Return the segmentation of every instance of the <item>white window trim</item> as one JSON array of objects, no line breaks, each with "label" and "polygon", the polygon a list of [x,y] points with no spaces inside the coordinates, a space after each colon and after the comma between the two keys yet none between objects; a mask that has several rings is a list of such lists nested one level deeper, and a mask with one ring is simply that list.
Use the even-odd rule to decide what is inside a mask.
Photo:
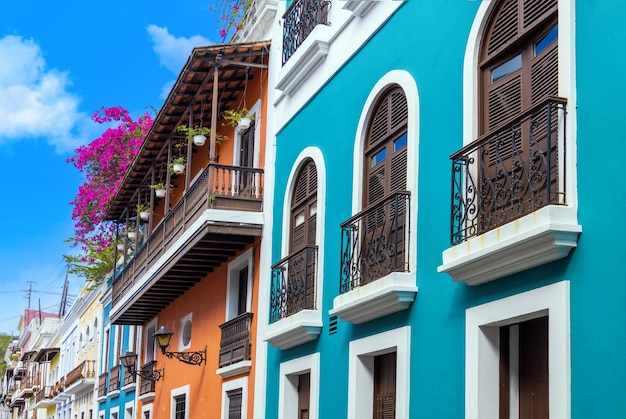
[{"label": "white window trim", "polygon": [[120,407],[118,406],[114,406],[116,407],[111,407],[110,411],[109,412],[110,418],[113,418],[113,415],[117,415],[117,418],[119,419],[123,419],[121,418],[120,418],[119,413]]},{"label": "white window trim", "polygon": [[191,347],[192,341],[192,339],[191,335],[187,345],[184,345],[183,340],[183,334],[184,324],[188,321],[192,323],[191,329],[193,335],[193,327],[192,314],[194,313],[188,313],[188,314],[182,317],[179,324],[179,330],[178,349],[179,351],[183,351]]},{"label": "white window trim", "polygon": [[251,312],[252,296],[252,285],[254,265],[254,251],[255,247],[253,246],[228,264],[227,283],[227,297],[226,304],[225,321],[231,320],[237,316],[236,312],[238,300],[238,294],[233,291],[238,290],[239,280],[239,273],[241,269],[247,266],[248,268],[248,275],[247,286],[248,288],[246,306],[246,311]]},{"label": "white window trim", "polygon": [[140,419],[144,419],[145,415],[145,412],[149,412],[149,418],[152,419],[153,415],[153,404],[144,404],[143,406],[142,404],[141,417]]},{"label": "white window trim", "polygon": [[[98,415],[99,419],[104,419],[105,417],[105,411],[99,411]],[[60,413],[59,414],[60,416]]]},{"label": "white window trim", "polygon": [[398,85],[404,92],[408,106],[407,137],[407,190],[411,191],[410,204],[410,219],[415,221],[411,222],[409,233],[409,273],[391,273],[380,280],[338,296],[334,299],[331,314],[335,314],[343,320],[358,324],[396,312],[407,309],[413,301],[418,290],[416,281],[417,263],[417,231],[418,187],[417,178],[419,171],[419,98],[417,86],[411,74],[404,70],[392,70],[383,76],[371,90],[365,103],[360,117],[354,143],[353,165],[353,183],[352,216],[363,210],[363,198],[364,148],[368,133],[368,127],[379,99],[391,85]]},{"label": "white window trim", "polygon": [[373,357],[395,351],[397,355],[396,380],[396,418],[409,418],[410,388],[410,348],[411,326],[405,326],[349,342],[348,404],[348,419],[359,419],[373,416]]},{"label": "white window trim", "polygon": [[240,388],[242,389],[242,410],[241,419],[247,419],[248,385],[248,377],[243,377],[241,378],[225,382],[222,385],[222,393],[221,418],[224,419],[228,419],[228,408],[229,400],[227,392],[233,390]]},{"label": "white window trim", "polygon": [[[302,150],[292,166],[287,182],[288,186],[283,199],[283,210],[281,252],[281,259],[288,256],[291,232],[291,204],[296,181],[303,162],[307,159],[311,159],[315,165],[317,173],[317,200],[318,204],[316,219],[317,226],[315,242],[318,248],[316,275],[315,285],[316,307],[322,307],[322,302],[324,278],[323,263],[325,255],[324,246],[326,199],[326,168],[322,151],[316,147],[309,146]],[[273,346],[285,350],[319,338],[323,324],[321,310],[302,310],[289,317],[268,325],[266,329],[265,338]]]},{"label": "white window trim", "polygon": [[298,403],[298,387],[297,377],[302,374],[309,372],[310,378],[309,419],[318,419],[319,415],[319,394],[320,356],[320,352],[312,354],[281,363],[280,368],[279,398],[278,400],[279,406],[278,419],[298,419],[297,405]]},{"label": "white window trim", "polygon": [[[158,332],[158,317],[155,317],[154,319],[147,323],[146,327],[145,325],[145,330],[147,330],[151,327],[154,326],[155,333],[157,330]],[[156,360],[157,350],[157,343],[155,338],[153,347],[154,346],[153,350],[154,358],[149,360],[148,359],[144,357],[144,361],[143,362],[144,364],[151,361]],[[146,357],[148,352],[147,343],[149,336],[148,337],[146,333],[146,340],[145,344],[142,340],[142,349],[144,350]],[[140,359],[137,361],[141,363]],[[139,368],[142,366],[140,365],[137,367]],[[142,335],[143,337],[143,332]]]},{"label": "white window trim", "polygon": [[[574,0],[558,0],[559,44],[559,95],[568,99],[567,108],[565,148],[567,152],[564,166],[566,174],[565,195],[567,199],[567,206],[550,205],[512,222],[455,246],[446,249],[442,255],[443,263],[437,271],[449,273],[454,280],[464,282],[470,285],[477,285],[544,264],[567,256],[572,248],[576,247],[578,236],[582,230],[577,220],[577,185],[576,154],[577,123],[575,31]],[[469,34],[465,52],[463,76],[463,144],[467,145],[478,138],[478,69],[480,42],[488,17],[497,2],[485,0],[479,6]]]},{"label": "white window trim", "polygon": [[[135,408],[135,403],[134,401],[130,401],[126,403],[125,402],[124,411],[124,419],[135,419],[135,414],[134,416]],[[127,414],[130,409],[130,415]]]},{"label": "white window trim", "polygon": [[175,397],[182,396],[180,395],[185,395],[185,419],[189,419],[190,407],[191,407],[190,402],[190,398],[189,393],[190,389],[190,385],[184,385],[186,386],[179,387],[171,390],[170,399],[170,418],[173,419],[175,418]]},{"label": "white window trim", "polygon": [[570,304],[569,281],[564,281],[480,305],[466,310],[466,361],[465,410],[467,419],[497,419],[499,400],[499,327],[508,325],[548,315],[549,350],[548,354],[549,372],[549,416],[553,419],[570,418],[571,403],[570,396],[571,385],[570,380]]}]

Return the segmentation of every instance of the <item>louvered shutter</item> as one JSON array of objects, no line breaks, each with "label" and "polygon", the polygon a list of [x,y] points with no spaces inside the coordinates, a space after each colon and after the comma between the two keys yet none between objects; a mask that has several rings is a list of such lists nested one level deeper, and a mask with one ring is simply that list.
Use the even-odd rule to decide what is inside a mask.
[{"label": "louvered shutter", "polygon": [[297,178],[292,199],[292,222],[291,249],[290,253],[294,253],[308,245],[314,245],[316,234],[316,213],[311,213],[316,210],[317,200],[317,173],[314,162],[309,159],[302,166]]},{"label": "louvered shutter", "polygon": [[397,354],[395,351],[384,355],[375,356],[374,361],[374,392],[373,396],[374,406],[374,419],[396,419],[396,376]]},{"label": "louvered shutter", "polygon": [[306,373],[298,376],[298,419],[309,419],[310,389],[310,373]]}]

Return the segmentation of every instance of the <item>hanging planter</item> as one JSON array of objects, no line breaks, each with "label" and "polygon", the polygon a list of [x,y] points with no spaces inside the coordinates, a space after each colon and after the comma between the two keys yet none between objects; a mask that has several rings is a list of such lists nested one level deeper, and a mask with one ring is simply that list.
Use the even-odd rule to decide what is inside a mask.
[{"label": "hanging planter", "polygon": [[184,172],[186,163],[186,158],[184,157],[180,157],[175,159],[169,164],[171,170],[173,174],[181,174]]},{"label": "hanging planter", "polygon": [[157,198],[161,198],[165,197],[166,193],[166,188],[164,184],[165,183],[160,182],[159,183],[151,185],[150,184],[150,188],[154,190]]},{"label": "hanging planter", "polygon": [[148,220],[150,215],[150,209],[149,204],[138,204],[136,209],[137,213],[142,220]]},{"label": "hanging planter", "polygon": [[125,245],[121,243],[116,245],[118,252],[124,252],[125,250]]},{"label": "hanging planter", "polygon": [[193,136],[193,141],[194,145],[199,146],[203,146],[206,142],[207,139],[205,135],[201,134],[197,134]]},{"label": "hanging planter", "polygon": [[238,124],[237,127],[240,130],[245,130],[249,128],[251,124],[251,119],[247,117],[244,117],[240,119]]},{"label": "hanging planter", "polygon": [[136,240],[137,238],[137,232],[135,231],[128,231],[127,236],[128,234],[128,238],[132,240]]}]

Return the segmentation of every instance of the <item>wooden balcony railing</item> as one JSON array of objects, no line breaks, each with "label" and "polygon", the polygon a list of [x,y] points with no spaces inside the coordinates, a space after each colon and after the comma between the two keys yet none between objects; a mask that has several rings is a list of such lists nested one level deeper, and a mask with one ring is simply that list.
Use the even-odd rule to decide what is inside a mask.
[{"label": "wooden balcony railing", "polygon": [[102,397],[106,396],[107,392],[107,381],[108,373],[104,373],[99,375],[98,382],[98,397]]},{"label": "wooden balcony railing", "polygon": [[123,383],[123,387],[136,383],[136,374],[131,374],[129,368],[124,368]]},{"label": "wooden balcony railing", "polygon": [[52,397],[54,397],[63,392],[65,388],[65,377],[62,377],[62,378],[58,380],[52,388]]},{"label": "wooden balcony railing", "polygon": [[[156,382],[152,380],[141,378],[140,385],[139,394],[142,395],[155,392],[155,386]],[[151,361],[141,366],[141,371],[153,371],[157,361]]]},{"label": "wooden balcony railing", "polygon": [[110,369],[110,374],[108,390],[109,392],[118,391],[120,390],[120,365],[116,365]]},{"label": "wooden balcony railing", "polygon": [[242,361],[251,359],[251,345],[250,334],[251,322],[253,313],[243,313],[237,317],[221,325],[221,335],[219,361],[219,368],[220,368]]},{"label": "wooden balcony railing", "polygon": [[328,14],[331,2],[326,0],[294,0],[288,8],[283,16],[283,52],[282,61],[283,65],[287,62],[313,30],[319,24],[329,25],[328,18]]},{"label": "wooden balcony railing", "polygon": [[270,296],[270,322],[272,323],[306,309],[316,310],[316,280],[317,254],[318,250],[317,246],[308,246],[272,265],[272,278]]},{"label": "wooden balcony railing", "polygon": [[35,396],[35,403],[38,403],[51,398],[53,393],[53,387],[51,386],[44,386],[38,391],[37,392]]},{"label": "wooden balcony railing", "polygon": [[342,224],[341,251],[340,293],[345,293],[355,288],[375,281],[393,272],[408,272],[409,268],[410,197],[410,192],[396,192],[378,203],[357,214]]},{"label": "wooden balcony railing", "polygon": [[455,245],[524,216],[550,204],[565,205],[565,113],[566,100],[561,98],[548,98],[509,120],[452,155],[451,243]]},{"label": "wooden balcony railing", "polygon": [[84,361],[66,375],[65,380],[65,387],[69,387],[80,380],[87,379],[91,379],[95,378],[96,373],[95,368],[95,361],[91,360]]},{"label": "wooden balcony railing", "polygon": [[209,208],[222,209],[261,211],[262,207],[264,174],[262,169],[211,164],[205,169],[174,208],[167,215],[162,222],[158,225],[116,278],[113,284],[113,293],[112,300],[114,307],[120,300],[133,286],[143,274],[155,264],[158,260],[195,221]]}]

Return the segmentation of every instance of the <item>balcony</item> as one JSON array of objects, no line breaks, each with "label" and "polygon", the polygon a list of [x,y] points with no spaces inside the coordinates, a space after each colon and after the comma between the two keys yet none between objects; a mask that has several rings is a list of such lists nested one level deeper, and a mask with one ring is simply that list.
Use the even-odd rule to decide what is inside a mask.
[{"label": "balcony", "polygon": [[251,347],[250,332],[253,313],[244,313],[228,321],[220,326],[221,332],[218,372],[223,378],[249,371],[251,364]]},{"label": "balcony", "polygon": [[343,320],[358,324],[408,308],[414,299],[417,291],[415,275],[410,273],[409,257],[410,251],[410,192],[398,192],[389,196],[377,204],[357,214],[342,224],[340,280],[340,295],[334,299],[333,308],[330,312]]},{"label": "balcony", "polygon": [[120,365],[116,365],[110,369],[110,373],[108,389],[108,393],[109,397],[115,397],[119,395],[120,389],[120,369],[121,369]]},{"label": "balcony", "polygon": [[35,409],[43,408],[47,408],[52,406],[55,404],[52,402],[53,386],[45,386],[36,392],[35,397],[35,403],[33,407]]},{"label": "balcony", "polygon": [[566,100],[561,98],[548,98],[498,127],[452,155],[451,248],[445,251],[439,271],[449,273],[454,280],[477,285],[567,256],[571,248],[575,247],[581,229],[576,220],[575,212],[568,206],[566,196],[566,151],[565,146]]},{"label": "balcony", "polygon": [[[141,378],[139,388],[139,400],[143,403],[149,402],[153,400],[155,395],[156,382],[152,380]],[[151,361],[141,366],[141,371],[147,372],[149,371],[153,371],[156,365],[156,361]]]},{"label": "balcony", "polygon": [[317,25],[329,25],[328,18],[328,14],[331,2],[323,0],[295,0],[290,5],[283,16],[283,48],[282,61],[283,65],[288,61]]},{"label": "balcony", "polygon": [[107,392],[107,383],[108,373],[104,373],[99,375],[98,380],[98,393],[97,395],[98,399],[102,399],[106,398]]},{"label": "balcony", "polygon": [[89,388],[95,388],[95,379],[96,375],[95,366],[95,361],[91,360],[85,360],[65,376],[65,392],[69,394],[79,394]]},{"label": "balcony", "polygon": [[34,393],[33,388],[35,384],[35,377],[29,374],[27,374],[22,377],[21,383],[20,381],[19,397],[27,398],[31,397]]},{"label": "balcony", "polygon": [[283,259],[272,266],[272,280],[270,294],[270,326],[265,339],[277,348],[286,349],[299,345],[317,338],[321,330],[321,316],[317,309],[317,295],[316,291],[317,271],[317,258],[318,250],[317,246],[307,246],[301,250]]},{"label": "balcony", "polygon": [[128,308],[124,315],[112,318],[123,323],[138,324],[149,319],[168,304],[189,289],[215,268],[243,249],[262,233],[261,219],[257,216],[247,217],[245,213],[261,213],[263,194],[263,169],[220,165],[213,164],[203,171],[183,197],[151,234],[113,283],[113,306],[119,305],[123,299],[147,274],[164,265],[161,276],[152,276],[153,280],[133,302],[138,304]]},{"label": "balcony", "polygon": [[62,404],[71,398],[70,394],[65,393],[65,382],[66,378],[64,377],[57,381],[52,388],[52,394],[51,392],[52,399],[53,404]]},{"label": "balcony", "polygon": [[130,369],[126,368],[124,369],[123,382],[123,390],[127,391],[130,389],[134,389],[134,386],[136,382],[136,375],[130,373]]}]

